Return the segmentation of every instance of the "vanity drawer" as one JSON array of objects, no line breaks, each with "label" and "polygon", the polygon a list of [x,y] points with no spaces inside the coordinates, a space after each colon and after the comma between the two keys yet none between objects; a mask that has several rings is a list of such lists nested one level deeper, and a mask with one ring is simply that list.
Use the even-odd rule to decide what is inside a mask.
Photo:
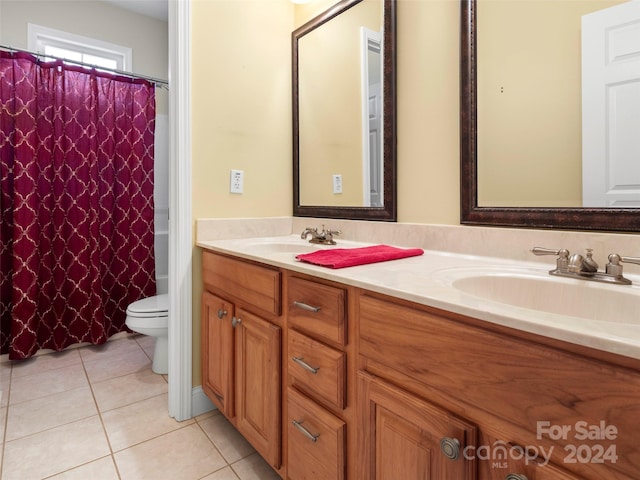
[{"label": "vanity drawer", "polygon": [[290,277],[288,287],[288,321],[289,325],[335,345],[342,346],[347,344],[346,313],[346,293],[344,289],[294,277]]},{"label": "vanity drawer", "polygon": [[296,391],[288,388],[288,433],[287,437],[288,449],[288,480],[344,480],[345,474],[346,428],[345,423]]},{"label": "vanity drawer", "polygon": [[344,353],[327,346],[305,335],[290,329],[288,335],[288,371],[289,385],[294,386],[321,402],[325,402],[339,409],[345,409],[346,365],[346,358]]},{"label": "vanity drawer", "polygon": [[216,254],[209,251],[204,251],[202,260],[203,266],[203,281],[205,288],[216,293],[226,293],[234,301],[239,299],[246,303],[253,305],[267,312],[277,315],[281,314],[281,273],[277,270],[264,267]]}]

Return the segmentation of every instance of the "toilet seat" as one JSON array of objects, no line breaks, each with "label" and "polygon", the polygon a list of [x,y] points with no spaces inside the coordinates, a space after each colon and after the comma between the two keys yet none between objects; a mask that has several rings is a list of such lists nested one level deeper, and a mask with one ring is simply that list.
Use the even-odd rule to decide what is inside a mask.
[{"label": "toilet seat", "polygon": [[164,317],[168,316],[168,294],[163,294],[146,298],[134,302],[129,305],[126,311],[126,315],[129,316],[138,318],[159,317]]}]

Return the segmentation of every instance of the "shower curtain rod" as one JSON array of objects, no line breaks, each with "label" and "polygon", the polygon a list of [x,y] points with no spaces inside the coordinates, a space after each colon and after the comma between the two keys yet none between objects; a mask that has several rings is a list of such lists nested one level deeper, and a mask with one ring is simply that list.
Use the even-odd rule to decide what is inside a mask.
[{"label": "shower curtain rod", "polygon": [[168,81],[148,76],[133,73],[120,70],[97,66],[95,65],[63,58],[38,52],[35,52],[19,48],[9,47],[11,46],[0,45],[0,49],[11,52],[21,52],[33,55],[39,57],[49,58],[85,67],[98,69],[112,73],[129,77],[142,79],[168,89]]}]

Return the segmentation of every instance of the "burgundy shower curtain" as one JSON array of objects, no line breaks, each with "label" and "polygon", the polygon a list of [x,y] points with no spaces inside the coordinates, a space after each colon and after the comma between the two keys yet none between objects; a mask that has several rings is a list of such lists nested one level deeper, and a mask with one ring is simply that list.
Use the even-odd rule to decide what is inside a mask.
[{"label": "burgundy shower curtain", "polygon": [[78,342],[103,343],[113,334],[125,330],[125,309],[132,301],[155,294],[153,174],[155,111],[155,87],[147,82],[52,62],[43,63],[29,54],[0,52],[0,288],[1,354],[8,353],[11,359],[27,358],[40,349],[60,350]]}]

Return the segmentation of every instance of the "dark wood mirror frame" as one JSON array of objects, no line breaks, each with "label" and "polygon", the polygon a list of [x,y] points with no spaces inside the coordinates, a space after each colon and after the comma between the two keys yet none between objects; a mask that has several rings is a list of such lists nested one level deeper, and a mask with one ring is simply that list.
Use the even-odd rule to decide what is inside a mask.
[{"label": "dark wood mirror frame", "polygon": [[383,135],[384,195],[384,207],[308,206],[300,204],[300,184],[299,180],[300,164],[299,137],[298,54],[298,39],[355,5],[363,0],[342,0],[331,8],[295,30],[292,34],[293,150],[293,215],[300,217],[321,217],[343,219],[389,221],[397,221],[396,170],[397,164],[396,81],[396,0],[383,0],[383,89],[384,127]]},{"label": "dark wood mirror frame", "polygon": [[598,208],[540,208],[506,207],[483,207],[478,205],[477,176],[477,47],[476,39],[477,25],[477,0],[461,0],[461,37],[460,110],[461,186],[461,224],[538,228],[551,228],[571,230],[600,230],[626,232],[640,231],[640,209]]}]

